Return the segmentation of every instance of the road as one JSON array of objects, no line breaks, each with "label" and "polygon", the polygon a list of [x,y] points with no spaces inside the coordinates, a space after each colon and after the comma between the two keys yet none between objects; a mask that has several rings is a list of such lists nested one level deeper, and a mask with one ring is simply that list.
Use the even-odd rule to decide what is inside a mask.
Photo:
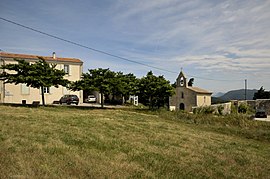
[{"label": "road", "polygon": [[[77,106],[90,107],[101,108],[101,104],[93,103],[82,103]],[[104,108],[125,108],[125,106],[121,105],[104,105]]]}]

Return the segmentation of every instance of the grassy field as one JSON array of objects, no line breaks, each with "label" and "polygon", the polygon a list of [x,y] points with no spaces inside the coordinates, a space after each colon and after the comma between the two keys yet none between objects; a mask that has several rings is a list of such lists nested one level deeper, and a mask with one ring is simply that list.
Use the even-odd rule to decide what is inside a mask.
[{"label": "grassy field", "polygon": [[134,178],[270,178],[270,123],[251,121],[242,116],[231,116],[227,117],[215,116],[193,116],[185,113],[155,112],[144,112],[133,110],[83,109],[63,107],[43,107],[35,108],[0,106],[0,178]]}]

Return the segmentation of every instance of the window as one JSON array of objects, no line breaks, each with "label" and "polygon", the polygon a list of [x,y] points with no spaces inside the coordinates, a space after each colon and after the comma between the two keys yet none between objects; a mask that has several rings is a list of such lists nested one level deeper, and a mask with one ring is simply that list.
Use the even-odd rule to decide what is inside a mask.
[{"label": "window", "polygon": [[24,95],[29,95],[30,93],[30,88],[25,84],[21,84],[21,94]]},{"label": "window", "polygon": [[69,74],[70,71],[69,66],[70,65],[64,65],[64,70],[65,74]]},{"label": "window", "polygon": [[184,97],[184,93],[182,91],[181,96],[183,99]]},{"label": "window", "polygon": [[50,92],[50,87],[43,87],[43,91],[45,95],[46,93],[49,94]]}]

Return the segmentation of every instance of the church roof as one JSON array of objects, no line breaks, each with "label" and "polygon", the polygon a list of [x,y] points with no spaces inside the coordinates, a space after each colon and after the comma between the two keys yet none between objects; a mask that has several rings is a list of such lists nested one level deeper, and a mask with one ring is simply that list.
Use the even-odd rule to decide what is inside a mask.
[{"label": "church roof", "polygon": [[196,87],[194,87],[188,86],[187,88],[195,92],[199,93],[208,94],[212,94],[212,92],[207,91],[207,90]]},{"label": "church roof", "polygon": [[185,79],[186,77],[182,70],[181,70],[178,76],[178,78],[181,76],[183,76]]}]

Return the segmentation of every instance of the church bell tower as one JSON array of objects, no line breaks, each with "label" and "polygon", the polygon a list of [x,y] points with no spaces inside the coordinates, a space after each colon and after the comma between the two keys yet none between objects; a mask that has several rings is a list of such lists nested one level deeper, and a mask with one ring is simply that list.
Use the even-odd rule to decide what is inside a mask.
[{"label": "church bell tower", "polygon": [[177,87],[187,87],[187,79],[182,70],[181,71],[177,79],[177,84],[176,82]]}]

